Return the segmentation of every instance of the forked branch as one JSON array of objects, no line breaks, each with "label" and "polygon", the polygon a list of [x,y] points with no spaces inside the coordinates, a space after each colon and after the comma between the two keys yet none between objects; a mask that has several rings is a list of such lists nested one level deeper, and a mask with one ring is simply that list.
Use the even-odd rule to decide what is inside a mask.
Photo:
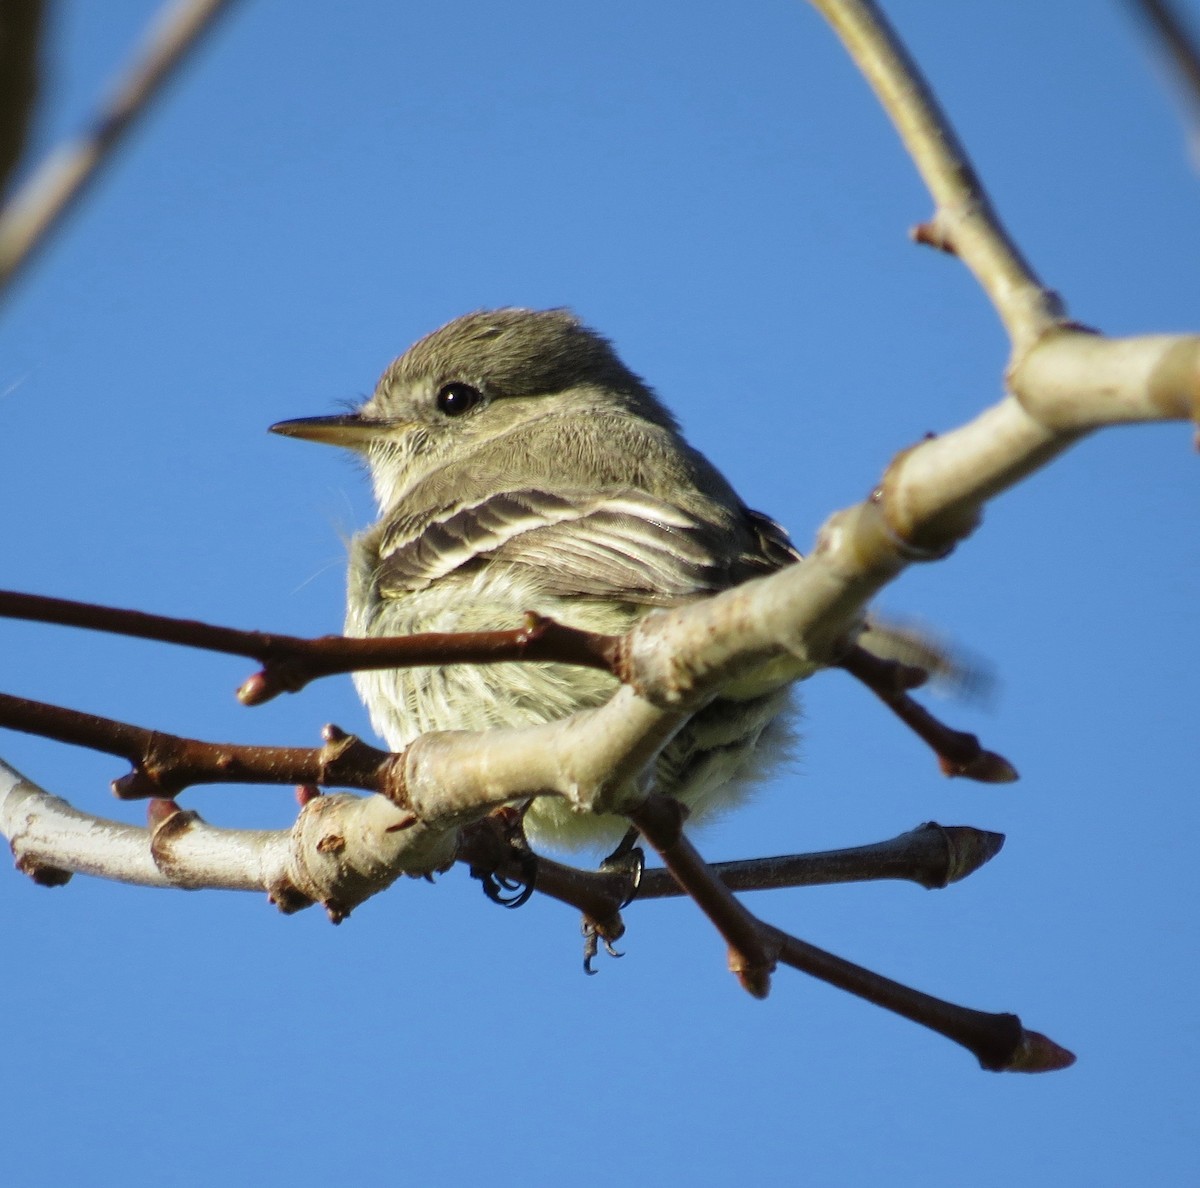
[{"label": "forked branch", "polygon": [[[1109,339],[1068,322],[1061,300],[1039,280],[1003,228],[958,140],[905,51],[869,0],[812,0],[838,31],[889,112],[934,197],[935,213],[918,237],[955,254],[973,272],[1006,326],[1012,345],[1005,398],[967,424],[898,454],[870,498],[829,518],[808,557],[785,570],[700,602],[649,615],[636,624],[613,653],[584,646],[577,661],[611,668],[624,683],[604,706],[531,729],[427,734],[393,757],[330,730],[323,748],[241,748],[196,744],[99,720],[69,721],[7,699],[0,707],[23,730],[54,720],[55,735],[125,755],[135,765],[120,792],[153,797],[151,854],[154,870],[179,872],[202,860],[188,848],[216,835],[169,798],[188,783],[253,779],[379,788],[383,797],[306,797],[297,825],[313,826],[299,862],[287,847],[275,851],[265,883],[285,906],[321,897],[337,919],[369,892],[378,870],[419,873],[441,868],[492,809],[538,795],[560,795],[581,812],[624,812],[663,856],[671,876],[700,904],[730,945],[731,964],[749,990],[763,995],[775,964],[789,963],[945,1034],[973,1051],[986,1067],[1035,1071],[1065,1066],[1071,1056],[1012,1017],[967,1011],[907,989],[806,944],[756,919],[690,845],[673,805],[642,792],[641,775],[691,714],[730,687],[761,691],[845,660],[869,600],[912,562],[942,559],[978,525],[985,504],[1101,426],[1145,421],[1200,420],[1200,335]],[[253,703],[321,674],[288,650],[262,659],[265,671],[242,687],[242,699]],[[563,876],[555,885],[562,898],[583,897],[598,913],[611,899]],[[907,689],[887,679],[872,687],[899,712],[908,712]],[[21,815],[3,822],[10,837],[27,836],[32,802],[26,795]],[[978,763],[1003,777],[1002,760],[980,757],[977,750],[953,760],[965,771]],[[0,221],[0,256],[16,261],[11,217]],[[445,663],[446,651],[429,660],[398,660],[394,652],[375,652],[369,664]],[[58,869],[50,852],[29,860],[48,882]],[[528,637],[503,641],[503,647],[531,648]],[[945,752],[964,740],[930,738]],[[225,840],[231,852],[248,836]],[[547,867],[547,890],[558,876]]]},{"label": "forked branch", "polygon": [[[217,829],[169,799],[150,801],[148,830],[91,817],[38,789],[0,763],[0,826],[12,839],[18,866],[39,882],[56,886],[75,870],[152,886],[264,889],[282,910],[290,912],[319,900],[336,923],[358,903],[390,883],[401,873],[390,850],[403,846],[417,823],[381,797],[303,795],[300,815],[291,831],[234,831]],[[910,877],[928,886],[943,885],[977,868],[998,849],[998,837],[962,827],[924,826],[889,842],[856,850],[707,867],[682,836],[678,807],[655,797],[634,818],[668,857],[669,870],[644,872],[641,892],[646,898],[668,892],[667,880],[680,880],[732,938],[731,957],[745,985],[763,995],[776,958],[938,1031],[973,1050],[987,1068],[1010,1068],[1023,1060],[1026,1072],[1061,1066],[1068,1055],[1034,1033],[1025,1033],[1014,1016],[985,1014],[940,1001],[828,954],[758,921],[730,895],[720,875],[727,869],[741,886],[753,885],[755,867],[763,873],[756,883],[762,887],[872,878]],[[618,914],[632,890],[622,874],[582,871],[541,858],[534,864],[534,890],[566,902],[605,924],[607,937],[616,939],[623,929]],[[428,848],[429,870],[441,869],[453,858],[516,879],[528,874],[521,860],[486,819],[463,831],[456,850]]]},{"label": "forked branch", "polygon": [[713,870],[705,864],[683,834],[681,807],[654,795],[628,815],[661,856],[673,876],[712,921],[729,945],[729,966],[747,990],[756,997],[766,997],[775,965],[781,962],[936,1031],[971,1051],[985,1069],[996,1071],[1044,1072],[1062,1069],[1074,1063],[1075,1055],[1040,1033],[1026,1030],[1017,1016],[976,1011],[941,1000],[884,977],[790,935],[762,921],[745,908]]},{"label": "forked branch", "polygon": [[[315,679],[356,671],[462,663],[556,662],[605,670],[618,679],[629,680],[626,638],[571,627],[530,611],[522,628],[468,633],[431,633],[401,637],[363,639],[332,635],[314,639],[238,629],[150,613],[0,589],[0,617],[77,627],[254,659],[264,667],[241,684],[237,697],[246,705],[260,705],[283,693],[299,692]],[[929,677],[925,670],[875,656],[854,645],[843,652],[837,664],[870,688],[935,752],[944,772],[984,782],[1007,782],[1015,778],[1015,771],[1005,759],[981,748],[975,736],[950,729],[906,693]],[[20,717],[9,720],[0,704],[0,724],[23,729]]]}]

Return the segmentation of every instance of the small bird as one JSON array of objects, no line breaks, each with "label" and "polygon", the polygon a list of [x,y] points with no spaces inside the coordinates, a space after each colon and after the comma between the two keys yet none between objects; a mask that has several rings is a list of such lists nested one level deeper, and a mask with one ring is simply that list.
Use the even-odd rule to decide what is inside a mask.
[{"label": "small bird", "polygon": [[[529,610],[580,628],[619,634],[652,609],[676,606],[778,570],[800,558],[781,526],[745,505],[718,471],[684,440],[674,417],[604,339],[567,310],[505,308],[462,316],[419,340],[385,370],[370,400],[350,414],[288,420],[271,426],[273,433],[350,448],[366,460],[379,510],[378,520],[350,542],[346,634],[361,637],[518,628]],[[606,672],[552,663],[504,663],[358,672],[354,680],[376,731],[397,751],[426,731],[526,726],[553,720],[607,701],[617,684]],[[716,699],[695,715],[662,752],[653,770],[653,788],[686,803],[693,819],[739,803],[751,786],[791,752],[796,705],[790,689],[775,682]],[[623,818],[575,813],[562,799],[536,798],[524,817],[529,841],[559,849],[612,843],[626,831]]]}]

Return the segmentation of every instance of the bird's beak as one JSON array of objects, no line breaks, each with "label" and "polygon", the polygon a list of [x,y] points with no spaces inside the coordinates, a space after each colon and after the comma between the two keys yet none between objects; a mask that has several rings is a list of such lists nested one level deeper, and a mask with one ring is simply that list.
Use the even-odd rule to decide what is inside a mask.
[{"label": "bird's beak", "polygon": [[367,419],[356,413],[336,415],[311,417],[282,421],[270,426],[270,432],[286,436],[353,449],[362,449],[379,433],[380,422]]}]

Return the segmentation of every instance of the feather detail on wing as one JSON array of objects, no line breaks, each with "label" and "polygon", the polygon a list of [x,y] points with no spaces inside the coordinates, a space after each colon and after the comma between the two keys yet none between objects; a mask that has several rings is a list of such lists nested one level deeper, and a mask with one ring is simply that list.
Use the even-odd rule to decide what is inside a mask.
[{"label": "feather detail on wing", "polygon": [[749,578],[772,572],[799,557],[779,525],[757,513],[710,503],[688,511],[637,490],[587,492],[529,489],[502,492],[468,506],[447,509],[416,531],[399,527],[381,540],[380,590],[393,594],[423,589],[456,571],[469,572],[481,564],[522,568],[547,594],[663,605],[727,588]]},{"label": "feather detail on wing", "polygon": [[802,555],[795,547],[786,531],[780,524],[763,513],[750,509],[745,509],[751,529],[756,534],[758,545],[757,552],[762,564],[761,573],[766,574],[803,559]]}]

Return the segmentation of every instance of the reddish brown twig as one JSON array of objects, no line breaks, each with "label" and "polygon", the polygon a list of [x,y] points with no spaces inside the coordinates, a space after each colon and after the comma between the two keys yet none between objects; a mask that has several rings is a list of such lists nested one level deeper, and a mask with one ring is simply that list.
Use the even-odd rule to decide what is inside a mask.
[{"label": "reddish brown twig", "polygon": [[729,946],[729,965],[743,987],[755,997],[765,998],[769,992],[771,975],[776,963],[778,947],[773,938],[765,934],[757,918],[744,907],[708,867],[682,831],[685,810],[677,801],[652,793],[640,804],[626,814],[642,835],[659,854],[670,873],[715,925]]},{"label": "reddish brown twig", "polygon": [[933,1030],[974,1053],[983,1068],[993,1071],[1044,1072],[1067,1068],[1076,1061],[1072,1053],[1040,1033],[1026,1030],[1017,1015],[981,1012],[941,1000],[872,972],[767,925],[762,926],[775,940],[779,961]]},{"label": "reddish brown twig", "polygon": [[1008,760],[996,753],[982,748],[975,734],[957,731],[947,726],[909,696],[906,690],[914,686],[916,670],[894,661],[881,659],[860,647],[854,646],[838,661],[838,665],[864,684],[934,751],[945,775],[963,777],[985,783],[1007,783],[1018,779],[1017,771]]},{"label": "reddish brown twig", "polygon": [[325,746],[318,748],[259,746],[208,742],[187,738],[36,701],[0,694],[0,725],[120,757],[130,762],[133,771],[113,782],[113,793],[124,799],[160,798],[169,800],[189,786],[218,783],[305,784],[347,787],[388,794],[395,755],[370,746],[330,725],[324,729]]},{"label": "reddish brown twig", "polygon": [[[231,628],[178,618],[0,589],[0,616],[83,628],[252,658],[264,666],[240,686],[237,697],[246,705],[259,705],[284,692],[298,692],[314,679],[353,671],[448,664],[550,661],[602,669],[620,678],[622,638],[570,627],[543,616],[527,613],[525,626],[515,630],[466,633],[434,633],[378,639],[358,639],[332,635],[313,639]],[[1015,768],[1000,756],[981,748],[976,736],[950,729],[910,698],[905,691],[923,682],[926,675],[922,669],[877,657],[859,647],[852,647],[838,664],[865,684],[934,750],[945,773],[985,782],[1006,782],[1016,778]]]},{"label": "reddish brown twig", "polygon": [[[730,891],[748,891],[893,879],[915,882],[929,889],[943,888],[972,874],[1000,851],[1004,836],[966,826],[944,826],[929,822],[887,841],[833,851],[713,863],[708,868]],[[463,828],[457,853],[477,877],[489,875],[518,884],[533,874],[533,890],[576,908],[609,941],[617,940],[624,932],[619,912],[630,902],[687,895],[666,866],[644,869],[636,879],[632,869],[582,870],[539,855],[531,868],[491,817]]]},{"label": "reddish brown twig", "polygon": [[896,982],[811,945],[757,919],[732,894],[681,834],[682,811],[664,798],[653,795],[627,815],[662,856],[672,874],[716,926],[730,946],[730,965],[744,986],[757,997],[764,997],[769,989],[769,976],[778,960],[942,1034],[971,1051],[986,1069],[1030,1072],[1051,1071],[1071,1065],[1075,1057],[1040,1033],[1026,1031],[1016,1015],[981,1012],[949,1003]]},{"label": "reddish brown twig", "polygon": [[[668,799],[653,795],[629,816],[662,856],[672,876],[716,924],[730,946],[730,965],[744,986],[759,998],[767,993],[772,970],[778,959],[937,1031],[974,1052],[985,1067],[1040,1071],[1065,1066],[1074,1058],[1042,1036],[1024,1030],[1015,1016],[987,1014],[945,1003],[845,961],[768,926],[743,907],[717,873],[708,868],[682,832],[682,808]],[[387,794],[394,791],[395,755],[375,749],[333,727],[326,727],[324,747],[314,749],[241,746],[191,740],[57,707],[0,695],[0,724],[121,756],[131,763],[134,771],[114,783],[114,791],[125,797],[154,797],[164,806],[177,791],[192,784],[234,782],[339,785]],[[616,939],[623,929],[619,913],[630,892],[630,876],[607,872],[587,873],[544,860],[529,867],[512,848],[495,845],[504,838],[485,823],[465,830],[460,859],[519,879],[532,870],[533,888],[583,910],[607,940]],[[975,863],[995,851],[983,835],[964,847]],[[944,880],[960,876],[965,863],[952,857],[944,863]],[[737,864],[732,882],[747,875],[745,864]],[[883,877],[897,877],[894,868],[885,863]],[[954,835],[940,830],[953,851]],[[818,864],[830,865],[830,855],[818,855]],[[178,825],[190,818],[181,812]]]},{"label": "reddish brown twig", "polygon": [[[875,880],[897,879],[915,882],[929,889],[940,889],[967,877],[995,856],[1003,845],[1004,835],[967,826],[943,826],[931,821],[892,839],[863,846],[822,852],[711,863],[708,868],[732,891],[747,891]],[[681,895],[685,893],[666,868],[645,869],[635,896],[640,900]]]},{"label": "reddish brown twig", "polygon": [[185,619],[11,591],[0,591],[0,617],[73,626],[255,659],[263,665],[262,671],[249,678],[237,691],[243,704],[259,705],[284,692],[297,692],[311,681],[326,676],[360,670],[460,663],[494,663],[512,661],[553,661],[616,672],[619,638],[565,626],[545,617],[529,614],[525,626],[514,630],[467,633],[436,633],[380,639],[355,639],[333,635],[313,639],[223,627]]},{"label": "reddish brown twig", "polygon": [[944,226],[934,218],[918,224],[911,228],[909,234],[914,243],[932,247],[946,254],[956,255],[956,248],[951,237],[947,235]]}]

